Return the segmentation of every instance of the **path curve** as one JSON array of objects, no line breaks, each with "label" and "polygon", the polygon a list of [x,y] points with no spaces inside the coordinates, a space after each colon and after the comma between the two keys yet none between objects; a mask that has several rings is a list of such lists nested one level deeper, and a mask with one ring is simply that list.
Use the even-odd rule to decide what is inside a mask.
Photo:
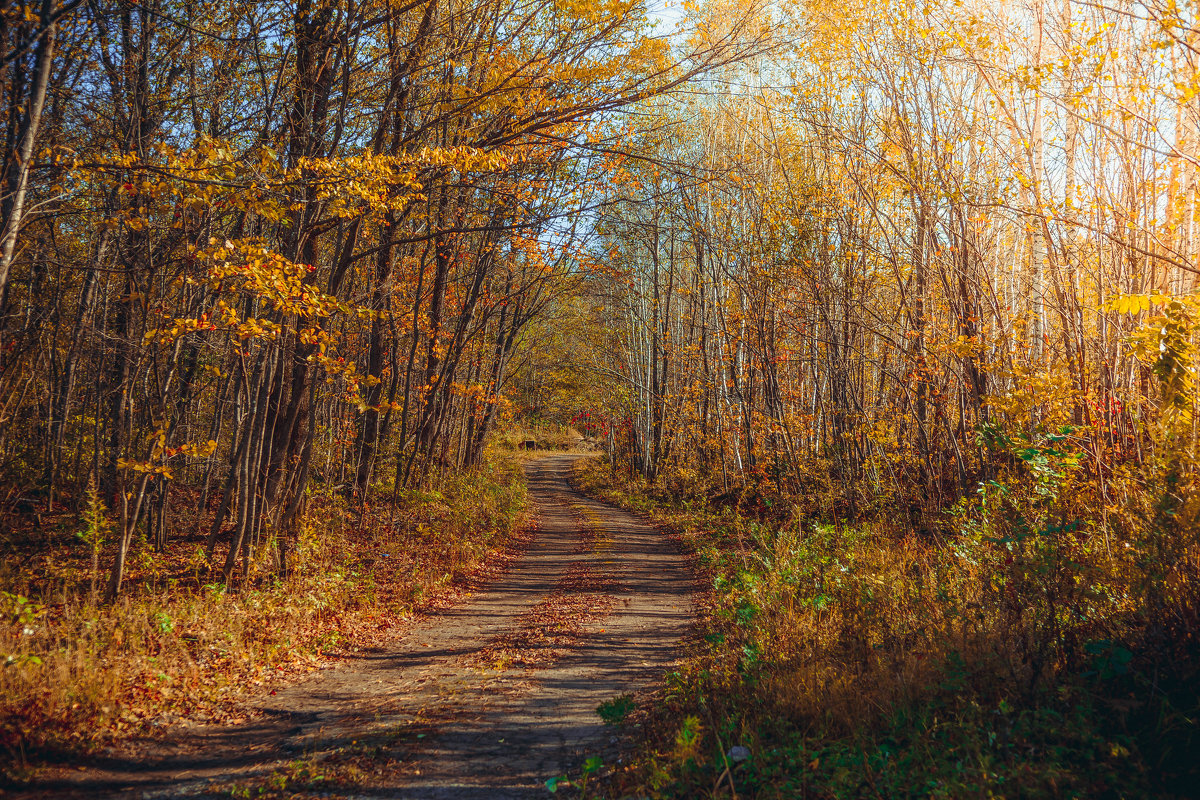
[{"label": "path curve", "polygon": [[526,471],[538,521],[537,534],[505,575],[457,607],[435,613],[409,628],[384,650],[363,655],[256,702],[262,714],[252,723],[232,728],[206,728],[38,786],[39,796],[199,797],[231,784],[250,785],[294,763],[351,763],[351,783],[324,789],[353,797],[416,800],[498,800],[546,796],[546,779],[578,771],[585,758],[597,755],[611,765],[616,757],[617,740],[595,712],[598,704],[656,682],[673,658],[694,614],[693,580],[684,558],[664,535],[629,513],[580,495],[567,481],[578,455],[552,455],[528,462]]}]

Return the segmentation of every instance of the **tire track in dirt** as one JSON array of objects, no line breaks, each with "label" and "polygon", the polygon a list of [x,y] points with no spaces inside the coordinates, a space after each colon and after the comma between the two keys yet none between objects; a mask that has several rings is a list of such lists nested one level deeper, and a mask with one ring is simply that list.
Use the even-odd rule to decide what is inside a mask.
[{"label": "tire track in dirt", "polygon": [[385,650],[363,655],[257,701],[258,719],[240,727],[191,730],[42,783],[27,796],[98,796],[155,797],[200,796],[274,784],[287,796],[317,795],[421,800],[546,797],[545,779],[578,770],[586,757],[616,758],[617,740],[594,712],[600,703],[660,680],[693,616],[692,578],[685,561],[667,538],[631,514],[584,497],[568,485],[567,477],[579,455],[555,455],[532,461],[526,466],[531,498],[538,507],[538,532],[505,575],[459,606],[438,612],[412,626]]}]

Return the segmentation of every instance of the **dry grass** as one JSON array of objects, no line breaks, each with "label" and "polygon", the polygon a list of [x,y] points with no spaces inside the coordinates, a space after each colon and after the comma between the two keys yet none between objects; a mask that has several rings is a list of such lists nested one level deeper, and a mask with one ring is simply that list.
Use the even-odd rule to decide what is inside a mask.
[{"label": "dry grass", "polygon": [[11,537],[0,583],[0,694],[0,744],[17,770],[49,753],[90,748],[118,736],[146,731],[178,717],[233,720],[242,714],[239,700],[255,688],[313,670],[321,656],[373,642],[415,610],[446,600],[485,565],[498,570],[498,558],[523,520],[524,490],[517,470],[511,465],[453,479],[434,491],[407,494],[398,506],[380,505],[347,509],[340,497],[317,498],[310,509],[296,549],[292,574],[284,580],[272,575],[267,557],[237,591],[228,592],[210,579],[197,538],[181,535],[161,554],[141,545],[124,595],[114,604],[98,603],[92,589],[92,549],[76,540],[77,520],[60,516],[53,532],[25,532]]}]

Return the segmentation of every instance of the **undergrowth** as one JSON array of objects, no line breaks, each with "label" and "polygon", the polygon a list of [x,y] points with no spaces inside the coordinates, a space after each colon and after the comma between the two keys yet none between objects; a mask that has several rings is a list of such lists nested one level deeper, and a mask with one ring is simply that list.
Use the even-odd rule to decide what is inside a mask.
[{"label": "undergrowth", "polygon": [[[396,506],[385,500],[351,503],[338,494],[313,495],[286,576],[280,578],[272,563],[270,546],[237,590],[226,591],[204,560],[203,535],[176,535],[165,552],[157,553],[144,542],[138,545],[127,590],[114,604],[103,603],[95,590],[95,576],[107,568],[91,546],[106,524],[104,510],[92,503],[82,517],[63,515],[40,526],[8,533],[0,578],[0,755],[5,761],[0,777],[19,778],[38,762],[66,758],[127,734],[145,732],[179,717],[232,721],[244,713],[239,702],[248,690],[316,669],[320,657],[370,642],[414,610],[445,598],[483,565],[492,564],[522,522],[525,505],[524,484],[514,463],[508,462],[446,480],[434,490],[402,493]],[[390,486],[378,495],[390,499]]]},{"label": "undergrowth", "polygon": [[944,514],[945,535],[918,533],[884,514],[850,523],[812,512],[810,498],[778,497],[746,508],[713,502],[713,496],[628,478],[598,464],[581,477],[586,490],[643,513],[684,540],[711,584],[703,633],[681,668],[669,675],[664,705],[650,713],[643,755],[610,786],[613,796],[811,798],[1111,797],[1189,797],[1200,793],[1200,654],[1195,633],[1194,526],[1187,475],[1145,508],[1104,509],[1076,483],[1067,447],[1051,441],[1024,448],[1022,461]]}]

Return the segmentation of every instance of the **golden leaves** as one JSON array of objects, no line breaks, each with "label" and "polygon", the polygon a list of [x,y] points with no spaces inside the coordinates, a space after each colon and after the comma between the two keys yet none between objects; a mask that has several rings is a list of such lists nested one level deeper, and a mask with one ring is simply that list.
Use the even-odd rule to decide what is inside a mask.
[{"label": "golden leaves", "polygon": [[1105,305],[1106,309],[1122,314],[1130,314],[1135,316],[1149,310],[1153,306],[1166,304],[1171,301],[1171,297],[1158,293],[1138,295],[1120,295],[1109,300]]},{"label": "golden leaves", "polygon": [[148,458],[144,460],[126,459],[118,459],[117,468],[144,475],[157,476],[170,480],[173,476],[168,463],[172,457],[181,456],[199,459],[210,457],[217,449],[217,442],[211,439],[204,442],[185,443],[174,446],[167,446],[167,433],[160,428],[151,435],[151,450]]}]

